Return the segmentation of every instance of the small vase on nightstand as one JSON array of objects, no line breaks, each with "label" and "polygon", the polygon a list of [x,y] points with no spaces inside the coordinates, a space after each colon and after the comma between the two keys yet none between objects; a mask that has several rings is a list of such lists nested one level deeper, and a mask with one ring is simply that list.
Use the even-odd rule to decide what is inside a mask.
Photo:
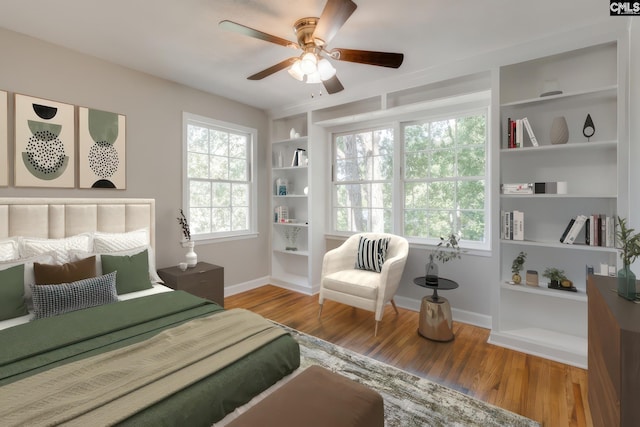
[{"label": "small vase on nightstand", "polygon": [[196,243],[192,241],[188,241],[187,244],[188,251],[186,254],[186,262],[188,267],[195,267],[197,263],[197,255],[194,250],[195,244]]}]

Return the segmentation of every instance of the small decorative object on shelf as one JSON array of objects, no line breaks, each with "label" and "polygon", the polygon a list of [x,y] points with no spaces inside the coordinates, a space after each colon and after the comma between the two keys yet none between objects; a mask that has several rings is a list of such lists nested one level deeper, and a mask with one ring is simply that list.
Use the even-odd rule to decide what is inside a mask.
[{"label": "small decorative object on shelf", "polygon": [[588,113],[583,127],[583,134],[587,139],[588,142],[592,136],[595,134],[595,126],[591,117]]},{"label": "small decorative object on shelf", "polygon": [[452,233],[446,239],[440,236],[440,241],[436,247],[436,250],[429,254],[429,261],[426,266],[425,282],[429,285],[436,286],[438,285],[438,267],[436,260],[444,263],[454,259],[461,259],[461,251],[459,244],[460,237]]},{"label": "small decorative object on shelf", "polygon": [[286,223],[289,221],[289,216],[288,207],[286,206],[277,206],[275,209],[274,218],[275,222]]},{"label": "small decorative object on shelf", "polygon": [[526,284],[527,286],[538,287],[538,272],[534,270],[527,270],[526,275]]},{"label": "small decorative object on shelf", "polygon": [[558,90],[558,81],[554,79],[555,80],[548,80],[544,81],[543,86],[543,90],[542,88],[543,93],[541,93],[540,97],[544,97],[548,96],[559,95],[563,93],[562,90]]},{"label": "small decorative object on shelf", "polygon": [[566,120],[564,116],[560,116],[553,119],[550,132],[550,138],[551,144],[555,145],[564,144],[568,142],[569,137],[569,133],[568,126]]},{"label": "small decorative object on shelf", "polygon": [[290,251],[298,251],[297,244],[297,238],[300,231],[301,227],[294,226],[292,227],[285,227],[284,234],[286,239],[286,243],[285,250]]},{"label": "small decorative object on shelf", "polygon": [[563,270],[555,268],[546,268],[542,276],[549,279],[548,288],[568,291],[577,292],[577,288],[574,287],[572,281],[567,278]]},{"label": "small decorative object on shelf", "polygon": [[296,133],[297,133],[295,128],[291,128],[289,134],[290,139],[292,139],[296,138]]},{"label": "small decorative object on shelf", "polygon": [[191,241],[190,227],[182,209],[180,209],[180,215],[177,219],[181,227],[182,232],[184,237],[187,241],[187,245],[188,251],[186,254],[186,263],[188,267],[194,267],[197,263],[197,255],[194,250],[195,242]]},{"label": "small decorative object on shelf", "polygon": [[288,193],[288,180],[285,178],[280,177],[276,179],[276,195],[283,196],[287,195]]},{"label": "small decorative object on shelf", "polygon": [[623,268],[618,271],[617,286],[618,295],[628,300],[634,300],[637,298],[636,281],[636,275],[631,271],[630,266],[640,255],[640,233],[634,234],[635,229],[626,227],[626,219],[619,217],[617,219],[616,235],[617,247],[620,251],[620,256],[623,262]]},{"label": "small decorative object on shelf", "polygon": [[519,284],[522,282],[522,278],[520,272],[523,268],[524,263],[526,259],[526,253],[521,251],[515,259],[513,260],[511,269],[512,271],[512,280],[514,284]]},{"label": "small decorative object on shelf", "polygon": [[293,158],[292,161],[292,167],[305,166],[306,166],[306,150],[302,148],[297,148],[294,152]]}]

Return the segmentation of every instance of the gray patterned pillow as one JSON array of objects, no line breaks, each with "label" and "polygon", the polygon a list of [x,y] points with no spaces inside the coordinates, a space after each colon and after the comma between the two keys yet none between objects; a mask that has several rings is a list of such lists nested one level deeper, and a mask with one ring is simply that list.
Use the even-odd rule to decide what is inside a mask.
[{"label": "gray patterned pillow", "polygon": [[116,272],[114,272],[101,276],[80,280],[75,282],[51,285],[41,285],[29,284],[32,292],[35,319],[39,319],[96,306],[110,303],[118,301],[116,290]]}]

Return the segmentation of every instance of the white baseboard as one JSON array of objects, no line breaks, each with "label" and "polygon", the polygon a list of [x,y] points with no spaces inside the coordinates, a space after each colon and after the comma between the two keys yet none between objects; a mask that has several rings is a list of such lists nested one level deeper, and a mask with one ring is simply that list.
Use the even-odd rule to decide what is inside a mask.
[{"label": "white baseboard", "polygon": [[244,292],[252,290],[270,284],[270,278],[267,276],[261,278],[255,279],[251,281],[233,285],[224,288],[225,297],[235,295]]},{"label": "white baseboard", "polygon": [[[229,296],[259,288],[260,287],[269,284],[307,295],[316,295],[319,291],[319,285],[314,285],[311,289],[307,287],[276,279],[272,277],[265,276],[251,281],[225,287],[225,296]],[[461,322],[484,328],[491,329],[491,316],[485,315],[464,310],[458,309],[452,307],[452,316],[455,321]],[[400,296],[394,298],[397,306],[417,312],[420,311],[421,299],[417,299]]]},{"label": "white baseboard", "polygon": [[[452,307],[452,312],[453,320],[458,322],[467,323],[476,326],[488,329],[491,329],[492,320],[491,316],[481,314],[459,309]],[[420,311],[421,299],[410,298],[396,295],[394,299],[398,306],[407,309],[418,312]]]}]

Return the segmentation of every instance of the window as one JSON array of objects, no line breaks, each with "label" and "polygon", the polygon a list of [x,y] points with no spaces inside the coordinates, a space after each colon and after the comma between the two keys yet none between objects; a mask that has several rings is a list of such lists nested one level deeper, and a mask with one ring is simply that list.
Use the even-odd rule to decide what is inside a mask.
[{"label": "window", "polygon": [[184,199],[185,213],[189,219],[192,235],[195,240],[256,234],[256,193],[252,161],[257,132],[253,129],[190,114],[184,112],[183,121],[184,133],[183,137],[184,155],[183,171],[184,179]]},{"label": "window", "polygon": [[[394,125],[333,134],[333,192],[332,215],[334,232],[389,232],[404,235],[412,241],[432,244],[452,232],[460,234],[467,246],[487,248],[489,239],[487,226],[488,198],[486,192],[487,170],[487,108],[465,113],[449,113],[440,117],[398,122]],[[393,173],[398,163],[402,173]]]},{"label": "window", "polygon": [[464,240],[482,243],[486,241],[485,225],[486,203],[485,185],[486,179],[486,113],[471,114],[432,121],[425,121],[403,124],[404,196],[403,219],[403,234],[408,237],[438,239],[453,232],[460,235]]},{"label": "window", "polygon": [[336,231],[364,231],[391,232],[392,216],[391,202],[393,169],[393,128],[382,128],[335,136],[334,141],[334,201],[333,218]]}]

